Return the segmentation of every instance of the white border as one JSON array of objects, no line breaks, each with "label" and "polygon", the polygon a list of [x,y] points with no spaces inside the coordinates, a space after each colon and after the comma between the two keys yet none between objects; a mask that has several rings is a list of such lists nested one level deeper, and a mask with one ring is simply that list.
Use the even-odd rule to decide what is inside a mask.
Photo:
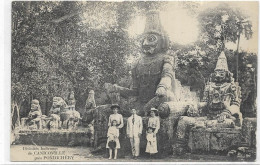
[{"label": "white border", "polygon": [[[0,13],[1,18],[0,35],[1,42],[0,43],[0,54],[1,52],[0,61],[0,76],[1,74],[0,83],[0,92],[1,90],[0,99],[0,124],[1,128],[0,137],[0,164],[259,164],[260,160],[259,148],[260,144],[258,139],[257,143],[257,157],[256,162],[10,162],[10,107],[11,99],[10,101],[11,91],[11,59],[11,4],[12,0],[2,0],[0,3],[1,8]],[[257,137],[260,137],[260,132],[259,130],[260,124],[258,121],[257,126]],[[260,48],[259,35],[258,38],[258,52],[260,52]],[[258,34],[260,31],[260,23],[259,21],[258,30]],[[258,96],[257,103],[257,107],[259,107],[259,98]],[[258,111],[257,116],[258,120],[260,116]],[[258,73],[260,73],[259,64],[258,66]],[[259,95],[259,85],[257,93]],[[240,0],[230,0],[233,1],[242,1]],[[260,61],[258,57],[258,65]],[[258,77],[258,85],[259,83],[259,75]],[[224,1],[226,0],[219,0]]]}]

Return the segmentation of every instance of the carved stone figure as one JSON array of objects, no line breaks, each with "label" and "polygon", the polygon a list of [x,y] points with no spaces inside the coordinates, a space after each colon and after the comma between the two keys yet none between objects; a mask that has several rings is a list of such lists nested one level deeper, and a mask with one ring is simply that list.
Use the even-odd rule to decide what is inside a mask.
[{"label": "carved stone figure", "polygon": [[[174,69],[175,63],[173,55],[167,55],[168,43],[169,41],[167,36],[160,23],[159,13],[155,11],[149,11],[146,16],[146,23],[142,41],[141,42],[141,48],[142,54],[141,58],[137,61],[132,70],[132,88],[123,87],[116,84],[113,85],[108,83],[104,86],[111,100],[111,104],[119,104],[121,108],[120,114],[125,118],[129,117],[131,115],[128,109],[135,109],[139,110],[139,114],[143,119],[145,124],[147,113],[152,107],[158,109],[158,112],[160,119],[161,128],[158,133],[162,138],[158,139],[158,143],[162,144],[159,148],[159,153],[165,152],[169,151],[174,140],[174,128],[180,116],[185,114],[187,110],[187,106],[192,99],[190,100],[191,93],[189,88],[185,89],[181,86],[180,82],[176,79]],[[108,121],[108,117],[111,113],[108,108],[112,105],[102,105],[92,110],[88,111],[86,116],[90,118],[86,120],[92,121],[95,118],[94,126],[95,130],[95,147],[100,146],[103,138],[106,137],[107,129],[106,125]],[[140,148],[145,148],[146,143],[141,140]],[[181,92],[185,93],[185,97],[181,97]],[[124,132],[122,139],[126,136]],[[126,128],[122,128],[123,133]],[[121,97],[126,99],[121,99]]]},{"label": "carved stone figure", "polygon": [[68,106],[66,102],[65,102],[63,98],[59,97],[53,97],[53,103],[51,108],[49,112],[49,116],[51,114],[56,114],[61,115],[59,114],[63,111],[65,111],[65,110]]},{"label": "carved stone figure", "polygon": [[67,123],[67,129],[70,130],[74,130],[78,127],[75,126],[77,126],[74,121],[74,117],[71,115],[70,115],[68,120]]},{"label": "carved stone figure", "polygon": [[140,115],[144,116],[144,109],[146,112],[152,107],[158,107],[161,103],[174,100],[174,91],[173,91],[175,79],[174,66],[174,60],[173,56],[167,55],[166,52],[168,49],[169,42],[168,38],[161,25],[159,17],[159,13],[155,11],[147,12],[146,24],[141,44],[142,56],[140,60],[136,64],[133,68],[132,71],[133,86],[131,89],[119,86],[115,84],[113,86],[106,84],[107,89],[111,91],[108,92],[119,92],[122,97],[137,96],[136,100],[132,104],[133,108],[137,108],[141,110]]},{"label": "carved stone figure", "polygon": [[76,102],[74,95],[74,93],[72,90],[69,94],[68,99],[68,109],[71,110],[75,110],[75,106]]},{"label": "carved stone figure", "polygon": [[66,111],[61,113],[60,115],[62,123],[62,128],[68,128],[68,124],[67,126],[69,119],[72,119],[73,117],[73,124],[74,122],[73,126],[74,125],[73,127],[75,128],[77,127],[80,120],[81,119],[80,114],[78,111],[74,110],[68,110]]},{"label": "carved stone figure", "polygon": [[228,128],[241,127],[242,121],[242,114],[240,113],[240,109],[241,95],[240,88],[237,83],[233,80],[232,74],[228,69],[227,60],[223,51],[221,53],[218,59],[216,67],[213,74],[211,74],[209,81],[205,88],[203,100],[199,104],[194,106],[190,106],[187,112],[188,116],[182,116],[178,122],[177,131],[177,143],[175,147],[179,153],[184,152],[187,146],[189,128],[193,127],[222,128]]},{"label": "carved stone figure", "polygon": [[81,118],[80,117],[80,113],[78,111],[74,110],[69,110],[69,108],[66,103],[63,99],[64,98],[58,97],[54,97],[53,100],[53,104],[50,111],[50,115],[52,114],[56,114],[60,116],[61,123],[61,127],[63,128],[67,128],[67,125],[69,118],[73,118],[74,122],[75,120],[75,125],[77,125],[77,124]]},{"label": "carved stone figure", "polygon": [[50,116],[50,120],[48,124],[49,124],[49,130],[56,130],[60,128],[61,126],[60,116],[56,114],[51,114]]},{"label": "carved stone figure", "polygon": [[95,93],[94,90],[90,90],[89,93],[88,97],[86,101],[85,108],[86,110],[83,115],[82,120],[82,125],[86,127],[87,133],[89,139],[90,145],[91,146],[93,147],[94,145],[94,124],[95,120],[93,117],[91,121],[88,121],[89,116],[87,115],[91,115],[87,113],[92,109],[95,109],[96,108],[95,97],[94,98]]},{"label": "carved stone figure", "polygon": [[88,97],[86,101],[85,107],[87,111],[88,110],[91,109],[96,108],[95,97],[94,98],[95,93],[94,90],[90,90]]},{"label": "carved stone figure", "polygon": [[27,118],[23,118],[21,119],[22,127],[27,128],[25,127],[32,129],[40,129],[42,128],[42,124],[41,119],[42,114],[39,102],[38,100],[34,99],[31,104],[31,109],[29,113]]}]

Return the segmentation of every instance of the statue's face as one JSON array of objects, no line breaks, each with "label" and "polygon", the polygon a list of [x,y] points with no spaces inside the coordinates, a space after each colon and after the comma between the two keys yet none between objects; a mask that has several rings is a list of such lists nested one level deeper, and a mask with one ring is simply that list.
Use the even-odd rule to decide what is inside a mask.
[{"label": "statue's face", "polygon": [[38,108],[39,104],[35,102],[32,102],[31,105],[31,110],[34,111],[38,110]]},{"label": "statue's face", "polygon": [[152,55],[158,53],[159,49],[159,44],[160,36],[156,34],[151,33],[149,34],[143,39],[142,46],[142,50],[145,54],[150,55]]},{"label": "statue's face", "polygon": [[60,99],[58,97],[54,97],[53,100],[53,107],[55,108],[60,107],[61,103],[60,105]]},{"label": "statue's face", "polygon": [[217,83],[221,83],[225,81],[226,79],[226,71],[222,70],[215,70],[214,75],[214,81]]}]

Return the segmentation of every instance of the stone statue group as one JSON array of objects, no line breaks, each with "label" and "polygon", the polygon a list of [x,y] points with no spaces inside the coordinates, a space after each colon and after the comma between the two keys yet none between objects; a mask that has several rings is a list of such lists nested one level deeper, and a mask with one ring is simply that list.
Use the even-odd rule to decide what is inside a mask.
[{"label": "stone statue group", "polygon": [[42,115],[40,105],[38,100],[34,99],[31,104],[31,109],[28,115],[28,117],[24,118],[21,119],[21,124],[23,128],[27,128],[33,130],[42,130],[40,129],[57,130],[63,128],[63,129],[74,130],[76,129],[81,118],[79,112],[75,110],[75,103],[74,92],[70,93],[68,104],[60,97],[54,97],[53,99],[53,103],[48,115]]},{"label": "stone statue group", "polygon": [[[148,116],[152,108],[156,108],[160,122],[161,128],[158,133],[163,137],[167,137],[168,142],[157,139],[159,144],[165,143],[166,147],[171,146],[176,153],[181,154],[186,151],[189,138],[189,132],[191,127],[204,128],[216,128],[220,130],[223,128],[228,128],[232,129],[241,127],[243,119],[240,112],[241,92],[240,86],[234,81],[233,74],[228,70],[227,59],[223,50],[220,54],[214,72],[210,75],[209,80],[206,85],[204,91],[203,99],[199,101],[187,99],[188,95],[183,97],[181,92],[182,86],[178,85],[178,81],[175,77],[175,60],[173,56],[166,53],[169,45],[169,41],[167,36],[161,25],[158,12],[152,11],[147,13],[146,23],[141,48],[143,56],[138,61],[132,70],[132,88],[127,88],[114,84],[105,84],[106,91],[111,95],[117,94],[118,97],[113,102],[120,104],[120,98],[135,98],[123,105],[120,105],[123,117],[133,117],[129,110],[134,109],[139,110],[139,115],[144,118]],[[54,97],[52,107],[48,116],[43,116],[40,109],[39,100],[32,100],[31,110],[27,118],[22,119],[23,125],[31,125],[35,126],[39,129],[45,128],[54,129],[62,128],[69,129],[75,129],[81,119],[79,112],[75,110],[75,101],[72,96],[68,104],[60,97]],[[110,116],[109,121],[103,125],[103,120],[95,120],[95,113],[103,113],[107,111],[107,107],[103,108],[95,105],[95,102],[92,101],[90,107],[92,107],[87,114],[92,114],[91,121],[95,122],[94,127],[97,132],[95,137],[108,136],[98,129],[104,129],[104,131],[109,131],[116,134],[116,130],[107,129],[108,122],[112,128],[114,119],[116,121],[115,125],[119,124],[116,115]],[[131,128],[127,125],[127,132]],[[130,142],[134,147],[134,141]],[[113,136],[108,138],[114,139]]]}]

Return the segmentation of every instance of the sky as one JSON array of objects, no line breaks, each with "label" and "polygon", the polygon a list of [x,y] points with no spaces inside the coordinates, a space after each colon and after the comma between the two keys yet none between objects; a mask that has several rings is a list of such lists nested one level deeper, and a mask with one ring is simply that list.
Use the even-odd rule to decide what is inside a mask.
[{"label": "sky", "polygon": [[[192,15],[188,10],[182,7],[180,2],[176,1],[174,2],[168,2],[167,6],[160,12],[160,16],[162,25],[168,34],[171,41],[183,45],[192,44],[198,39],[199,31],[199,26],[198,28],[199,23],[196,17],[196,14]],[[226,2],[230,7],[238,9],[250,17],[248,19],[252,21],[252,25],[253,35],[251,39],[247,40],[242,36],[240,40],[240,45],[239,50],[242,50],[250,52],[257,53],[258,49],[258,2],[251,2],[247,1],[245,2],[241,1],[237,2]],[[130,37],[135,37],[139,35],[143,32],[145,24],[145,16],[137,16],[132,20],[128,30]],[[220,3],[225,3],[223,2],[203,2],[200,1],[191,3],[197,3],[198,7],[199,6],[197,10],[197,14],[205,10],[205,9],[212,8],[216,7]],[[237,43],[226,43],[226,48],[236,50]]]}]

